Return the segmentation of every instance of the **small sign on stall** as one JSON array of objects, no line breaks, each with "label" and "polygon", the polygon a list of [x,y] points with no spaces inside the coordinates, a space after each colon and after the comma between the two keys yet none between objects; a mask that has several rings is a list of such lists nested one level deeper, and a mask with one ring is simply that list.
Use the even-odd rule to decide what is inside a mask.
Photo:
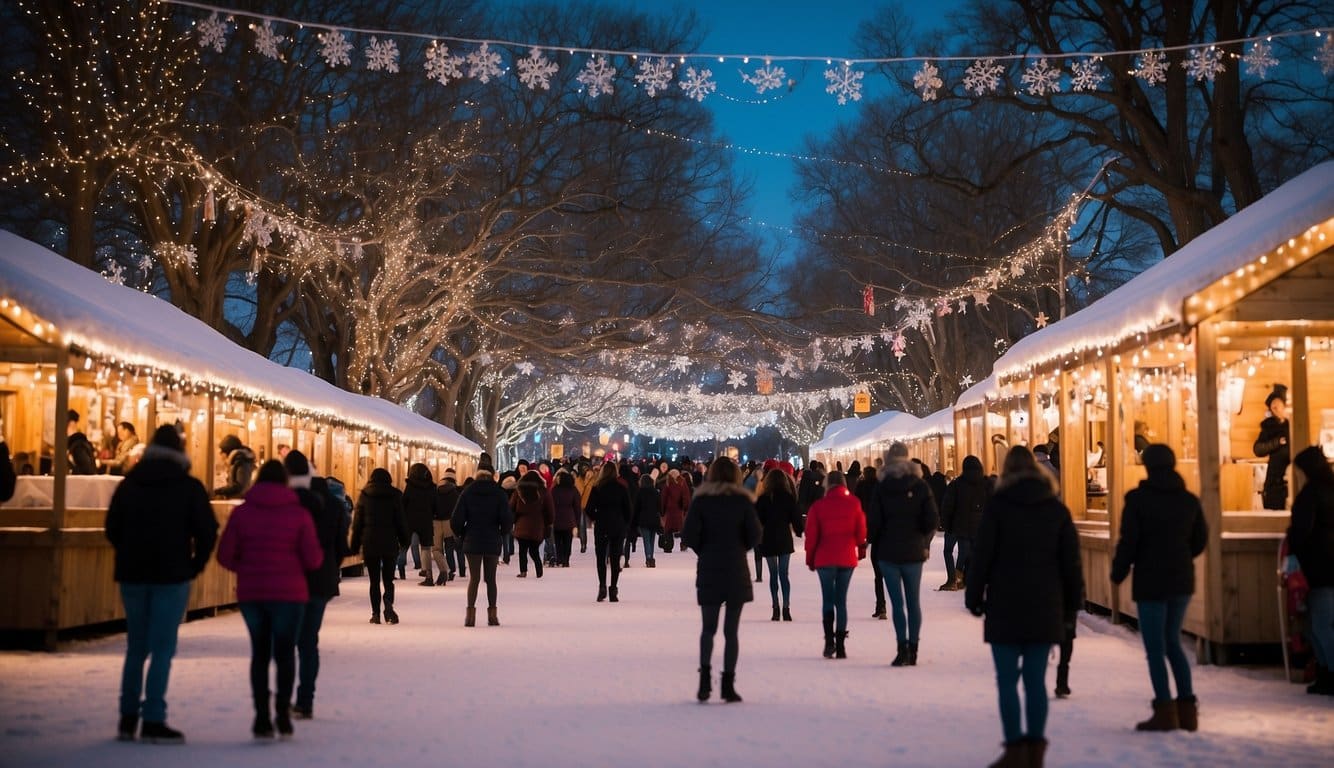
[{"label": "small sign on stall", "polygon": [[865,392],[857,392],[854,397],[854,412],[857,414],[866,414],[870,412],[871,408],[871,397],[869,393]]}]

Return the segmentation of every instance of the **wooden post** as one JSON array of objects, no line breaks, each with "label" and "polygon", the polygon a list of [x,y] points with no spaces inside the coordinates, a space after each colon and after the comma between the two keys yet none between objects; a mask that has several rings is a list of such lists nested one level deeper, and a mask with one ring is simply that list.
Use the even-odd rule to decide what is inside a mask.
[{"label": "wooden post", "polygon": [[325,425],[325,442],[323,454],[320,461],[321,475],[327,477],[333,476],[333,445],[335,438],[335,428],[330,425]]},{"label": "wooden post", "polygon": [[1223,639],[1225,625],[1221,543],[1222,539],[1221,467],[1219,435],[1217,329],[1213,321],[1206,321],[1197,326],[1197,376],[1196,389],[1198,401],[1200,496],[1208,529],[1205,557],[1204,611],[1206,636],[1204,646],[1207,657],[1210,644]]},{"label": "wooden post", "polygon": [[68,347],[59,347],[56,351],[56,410],[53,467],[53,502],[51,535],[51,581],[48,586],[49,598],[43,635],[43,643],[47,650],[54,651],[57,647],[60,613],[63,594],[63,564],[65,557],[64,531],[66,519],[66,483],[69,472],[67,431],[70,388],[70,379],[66,371],[70,364]]},{"label": "wooden post", "polygon": [[[1040,406],[1040,400],[1037,389],[1037,376],[1033,375],[1029,381],[1029,446],[1030,450],[1036,447],[1039,441],[1038,420],[1042,415],[1042,410]],[[1045,439],[1045,434],[1040,437]]]},{"label": "wooden post", "polygon": [[211,389],[207,397],[208,411],[206,422],[205,471],[204,483],[211,491],[214,483],[216,455],[217,451],[215,438],[216,398]]},{"label": "wooden post", "polygon": [[[271,410],[266,409],[263,413],[265,421],[265,460],[280,459],[275,453],[274,438],[274,421],[275,413]],[[296,430],[294,424],[293,429],[293,437],[295,438]],[[295,441],[293,438],[293,445],[288,447],[295,447]]]},{"label": "wooden post", "polygon": [[[1311,426],[1311,399],[1309,387],[1307,353],[1309,348],[1307,337],[1303,335],[1297,335],[1292,338],[1291,363],[1291,386],[1290,397],[1291,411],[1289,415],[1290,433],[1290,455],[1294,456],[1300,451],[1313,444]],[[1289,509],[1293,498],[1300,491],[1303,479],[1300,473],[1292,472],[1291,494],[1288,503]]]},{"label": "wooden post", "polygon": [[148,443],[151,439],[157,428],[157,408],[159,395],[154,386],[154,391],[149,393],[145,421],[145,433],[142,439],[144,443]]},{"label": "wooden post", "polygon": [[987,401],[985,397],[979,407],[982,421],[981,440],[982,444],[981,448],[985,474],[990,474],[994,472],[998,473],[998,468],[995,467],[994,451],[992,447],[990,424],[990,413]]},{"label": "wooden post", "polygon": [[[1109,552],[1114,554],[1119,535],[1125,489],[1124,462],[1125,445],[1124,438],[1124,422],[1121,410],[1121,385],[1119,368],[1109,357],[1105,359],[1104,373],[1107,392],[1107,426],[1105,444],[1104,462],[1107,472],[1107,507],[1109,523]],[[1111,619],[1114,624],[1119,622],[1120,589],[1112,588],[1111,593]]]}]

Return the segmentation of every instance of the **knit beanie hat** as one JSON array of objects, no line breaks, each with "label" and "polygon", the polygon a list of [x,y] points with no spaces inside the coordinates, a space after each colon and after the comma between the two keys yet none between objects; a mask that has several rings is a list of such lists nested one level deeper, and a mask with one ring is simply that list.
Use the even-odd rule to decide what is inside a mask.
[{"label": "knit beanie hat", "polygon": [[1175,454],[1170,447],[1164,444],[1155,443],[1148,446],[1141,452],[1141,460],[1146,469],[1150,471],[1159,470],[1169,470],[1174,469],[1176,460]]},{"label": "knit beanie hat", "polygon": [[307,458],[299,451],[294,449],[288,452],[283,460],[283,464],[289,476],[296,477],[307,476],[311,474],[311,469]]},{"label": "knit beanie hat", "polygon": [[151,440],[151,444],[179,452],[183,452],[183,442],[180,434],[174,425],[162,425],[157,428]]},{"label": "knit beanie hat", "polygon": [[454,468],[447,468],[444,472],[443,479],[448,480],[456,480],[456,472]]}]

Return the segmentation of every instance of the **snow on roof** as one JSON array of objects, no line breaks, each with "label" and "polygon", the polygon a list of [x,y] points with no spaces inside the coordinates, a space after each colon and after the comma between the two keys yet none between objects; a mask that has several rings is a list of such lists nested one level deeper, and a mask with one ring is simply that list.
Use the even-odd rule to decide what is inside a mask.
[{"label": "snow on roof", "polygon": [[821,450],[855,450],[870,445],[878,440],[877,434],[888,424],[898,417],[905,415],[901,412],[890,410],[858,419],[842,430]]},{"label": "snow on roof", "polygon": [[996,374],[994,373],[985,379],[973,385],[964,391],[955,402],[955,409],[962,409],[983,403],[987,399],[993,399],[999,395],[999,389]]},{"label": "snow on roof", "polygon": [[828,424],[824,430],[821,439],[808,447],[811,452],[829,450],[828,445],[835,439],[845,430],[859,422],[861,420],[856,417],[849,417],[837,420]]},{"label": "snow on roof", "polygon": [[1183,304],[1187,298],[1254,260],[1288,239],[1334,217],[1334,160],[1315,166],[1188,243],[1183,248],[1080,311],[1022,339],[997,361],[993,369],[1006,378],[1070,353],[1111,346],[1148,330],[1183,323]]},{"label": "snow on roof", "polygon": [[0,294],[54,325],[65,345],[136,366],[149,367],[227,388],[253,399],[284,403],[298,411],[318,412],[336,421],[391,435],[405,442],[424,444],[471,454],[480,453],[481,447],[451,429],[383,399],[348,392],[303,371],[285,366],[238,346],[217,331],[168,302],[124,286],[117,285],[43,247],[8,232],[0,231]]},{"label": "snow on roof", "polygon": [[927,416],[917,420],[918,423],[895,438],[904,441],[937,436],[953,436],[954,429],[953,408],[947,407]]}]

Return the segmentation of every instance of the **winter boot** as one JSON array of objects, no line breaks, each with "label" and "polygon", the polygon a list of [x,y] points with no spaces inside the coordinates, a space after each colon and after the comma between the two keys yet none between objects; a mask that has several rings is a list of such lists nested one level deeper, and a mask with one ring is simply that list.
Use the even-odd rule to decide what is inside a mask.
[{"label": "winter boot", "polygon": [[891,666],[898,667],[907,666],[911,664],[910,659],[909,645],[905,642],[899,642],[897,646],[897,654],[891,663]]},{"label": "winter boot", "polygon": [[824,635],[824,646],[822,654],[825,659],[833,658],[836,648],[834,633],[834,617],[831,615],[824,615],[823,619]]},{"label": "winter boot", "polygon": [[1029,751],[1030,741],[1020,740],[1004,744],[1004,751],[1001,757],[990,765],[989,768],[1026,768],[1030,765],[1029,758]]},{"label": "winter boot", "polygon": [[598,590],[597,598],[597,602],[603,602],[607,597],[607,589],[605,584],[600,584]]},{"label": "winter boot", "polygon": [[1057,698],[1065,698],[1072,694],[1068,684],[1069,676],[1069,664],[1060,664],[1057,668],[1055,689],[1054,693]]},{"label": "winter boot", "polygon": [[721,698],[728,703],[738,703],[742,702],[742,698],[736,691],[734,686],[735,676],[735,672],[724,672],[721,677]]},{"label": "winter boot", "polygon": [[1198,728],[1198,701],[1195,696],[1178,698],[1175,703],[1177,711],[1178,724],[1181,729],[1190,732],[1195,732]]},{"label": "winter boot", "polygon": [[697,693],[697,700],[701,702],[707,701],[711,694],[711,667],[706,665],[699,668],[699,685]]},{"label": "winter boot", "polygon": [[772,612],[771,621],[777,622],[781,620],[781,610],[779,604],[775,601],[772,605]]},{"label": "winter boot", "polygon": [[140,740],[151,744],[183,744],[186,740],[181,732],[171,728],[164,722],[153,722],[145,721],[142,726],[140,734]]},{"label": "winter boot", "polygon": [[880,620],[888,620],[886,604],[882,602],[877,604],[875,611],[871,617]]},{"label": "winter boot", "polygon": [[1172,700],[1159,701],[1155,699],[1152,703],[1153,713],[1151,718],[1136,725],[1136,731],[1169,731],[1176,730],[1179,726],[1177,704]]},{"label": "winter boot", "polygon": [[845,643],[847,637],[849,633],[846,631],[842,631],[835,634],[835,658],[840,659],[846,659],[847,657]]},{"label": "winter boot", "polygon": [[448,575],[442,572],[435,580],[435,586],[441,586],[446,585],[449,579]]},{"label": "winter boot", "polygon": [[952,574],[947,576],[947,580],[937,588],[937,591],[954,591],[954,580]]},{"label": "winter boot", "polygon": [[464,627],[475,627],[476,621],[476,607],[466,607]]},{"label": "winter boot", "polygon": [[1027,739],[1028,751],[1028,764],[1029,768],[1043,768],[1046,750],[1047,752],[1048,742],[1044,739]]},{"label": "winter boot", "polygon": [[609,602],[619,602],[619,595],[617,586],[611,586],[608,590],[608,598]]},{"label": "winter boot", "polygon": [[405,566],[400,565],[398,568],[398,577],[400,581],[404,580],[406,579],[405,572]]},{"label": "winter boot", "polygon": [[497,607],[488,607],[487,611],[488,613],[488,621],[487,619],[488,626],[499,626],[500,624],[498,617],[498,611]]},{"label": "winter boot", "polygon": [[374,624],[381,624],[381,618],[379,612],[373,612],[370,618],[369,623]]},{"label": "winter boot", "polygon": [[793,621],[791,613],[789,604],[784,604],[782,610],[782,620],[789,622]]},{"label": "winter boot", "polygon": [[437,582],[431,577],[425,577],[420,583],[419,581],[419,586],[424,586],[428,587],[435,586]]},{"label": "winter boot", "polygon": [[916,666],[918,659],[918,643],[914,642],[908,643],[908,651],[909,657],[906,666]]},{"label": "winter boot", "polygon": [[393,609],[392,605],[386,604],[384,610],[384,617],[386,624],[395,625],[399,623],[399,616]]},{"label": "winter boot", "polygon": [[313,719],[313,706],[303,706],[298,704],[293,706],[291,709],[291,715],[293,719],[300,720],[308,720]]},{"label": "winter boot", "polygon": [[292,721],[290,714],[290,705],[284,702],[277,705],[275,714],[274,723],[278,736],[281,740],[286,740],[291,738],[294,731]]},{"label": "winter boot", "polygon": [[965,572],[961,569],[956,569],[953,584],[953,590],[957,591],[965,589]]},{"label": "winter boot", "polygon": [[137,715],[121,715],[118,723],[117,736],[117,741],[134,741],[136,737],[136,732],[138,729],[139,719]]},{"label": "winter boot", "polygon": [[252,727],[252,733],[255,739],[270,739],[274,737],[275,733],[270,714],[269,703],[269,696],[266,694],[254,697],[254,703],[256,715]]},{"label": "winter boot", "polygon": [[651,558],[647,560],[646,565],[647,568],[656,568],[656,563],[655,559]]}]

